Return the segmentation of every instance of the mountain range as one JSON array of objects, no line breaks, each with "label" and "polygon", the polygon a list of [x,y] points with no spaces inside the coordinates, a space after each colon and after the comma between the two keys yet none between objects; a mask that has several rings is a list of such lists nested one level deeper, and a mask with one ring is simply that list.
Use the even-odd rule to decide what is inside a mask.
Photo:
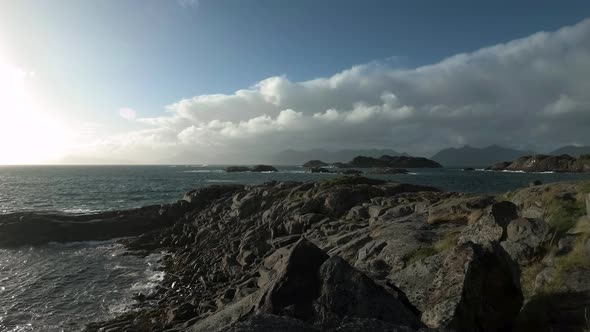
[{"label": "mountain range", "polygon": [[577,158],[581,155],[586,154],[590,154],[590,146],[579,146],[569,145],[555,150],[549,153],[551,155],[559,156],[560,155],[567,154],[573,157]]}]

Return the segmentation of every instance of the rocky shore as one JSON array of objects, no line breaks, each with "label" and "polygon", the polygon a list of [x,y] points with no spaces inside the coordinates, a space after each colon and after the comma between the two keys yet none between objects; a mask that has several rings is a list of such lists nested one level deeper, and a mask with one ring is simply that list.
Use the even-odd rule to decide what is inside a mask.
[{"label": "rocky shore", "polygon": [[590,155],[581,155],[578,159],[567,154],[556,156],[538,154],[533,156],[523,156],[512,162],[501,162],[486,168],[487,170],[502,171],[544,172],[564,172],[575,173],[590,172]]},{"label": "rocky shore", "polygon": [[[89,324],[86,331],[509,331],[581,331],[588,326],[586,308],[590,304],[590,224],[586,216],[590,203],[588,183],[563,183],[535,186],[496,196],[441,192],[435,188],[352,176],[333,178],[318,182],[271,182],[256,186],[212,186],[191,191],[176,204],[88,216],[66,217],[46,216],[56,230],[43,237],[29,225],[43,223],[35,214],[2,216],[0,222],[1,246],[73,240],[76,233],[85,238],[102,226],[105,230],[99,236],[133,235],[113,226],[113,217],[121,224],[129,220],[147,220],[150,226],[135,232],[141,235],[123,241],[131,252],[142,255],[164,250],[168,252],[163,261],[165,278],[155,292],[135,296],[142,304],[139,310],[127,313],[111,321]],[[77,232],[63,238],[58,230],[76,228]]]}]

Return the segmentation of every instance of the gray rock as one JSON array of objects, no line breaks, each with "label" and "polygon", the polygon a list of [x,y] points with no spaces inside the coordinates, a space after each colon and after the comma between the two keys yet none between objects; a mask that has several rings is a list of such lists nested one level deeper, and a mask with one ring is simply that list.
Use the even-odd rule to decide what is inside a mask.
[{"label": "gray rock", "polygon": [[543,244],[548,240],[549,232],[549,227],[544,221],[537,219],[518,218],[510,222],[506,229],[507,239],[501,243],[502,246],[511,257],[522,266],[526,266],[541,253]]},{"label": "gray rock", "polygon": [[221,330],[224,332],[275,332],[279,331],[284,332],[320,332],[320,330],[306,324],[299,320],[288,317],[274,315],[263,314],[250,317],[244,321],[236,323]]},{"label": "gray rock", "polygon": [[340,257],[334,255],[322,265],[320,270],[321,294],[314,304],[317,319],[316,323],[324,329],[337,327],[345,317],[370,318],[396,324],[401,326],[420,327],[420,323],[414,312],[403,303],[399,296],[406,296],[387,290],[373,282],[370,278],[356,270]]},{"label": "gray rock", "polygon": [[467,331],[496,331],[509,328],[517,316],[523,301],[519,285],[515,284],[512,272],[501,256],[483,250],[470,242],[456,248],[448,254],[442,266],[438,271],[431,287],[432,291],[426,302],[426,309],[422,315],[422,321],[430,327],[435,328],[443,327]]}]

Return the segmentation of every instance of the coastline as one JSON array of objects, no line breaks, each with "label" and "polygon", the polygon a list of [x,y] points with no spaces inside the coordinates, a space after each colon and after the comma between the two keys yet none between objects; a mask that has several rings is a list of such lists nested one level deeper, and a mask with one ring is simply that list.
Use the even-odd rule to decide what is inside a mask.
[{"label": "coastline", "polygon": [[[572,255],[579,255],[578,243],[586,238],[586,230],[578,230],[585,214],[580,212],[585,203],[581,195],[590,189],[586,182],[565,182],[531,186],[499,195],[444,192],[432,187],[351,176],[326,178],[314,182],[270,181],[260,185],[214,185],[190,191],[177,203],[138,209],[69,217],[65,220],[53,220],[58,227],[74,222],[81,228],[89,220],[93,231],[105,227],[104,231],[91,233],[101,237],[118,234],[110,219],[117,215],[119,220],[153,220],[151,228],[134,229],[135,233],[116,241],[125,245],[130,254],[144,256],[157,252],[168,252],[162,259],[162,279],[152,292],[134,294],[133,298],[139,302],[138,309],[106,322],[88,324],[86,331],[121,329],[145,331],[203,331],[224,330],[257,331],[258,327],[299,328],[306,330],[333,330],[351,327],[370,330],[376,323],[386,327],[471,329],[477,326],[528,326],[544,318],[537,312],[530,318],[532,308],[538,309],[538,296],[574,291],[581,294],[590,288],[590,279],[565,280],[560,265]],[[289,278],[287,272],[302,269],[292,261],[313,259],[325,256],[309,268],[316,272],[300,282],[322,286],[303,301],[287,305],[298,293],[275,293]],[[332,307],[324,301],[360,285],[374,290],[369,294],[356,294],[355,301],[369,305],[373,296],[385,297],[383,307],[394,312],[376,314]],[[490,288],[494,294],[494,313],[475,291],[491,272],[502,281]],[[567,324],[559,316],[555,321],[542,323],[555,327]],[[352,279],[332,279],[344,270]],[[574,266],[574,271],[585,271],[590,265]],[[71,234],[87,236],[89,232],[79,230]],[[580,311],[566,313],[579,318]],[[468,270],[455,270],[460,266],[470,266]],[[451,270],[457,278],[447,279]],[[392,321],[382,318],[392,316],[399,320]],[[494,323],[486,317],[497,317]]]}]

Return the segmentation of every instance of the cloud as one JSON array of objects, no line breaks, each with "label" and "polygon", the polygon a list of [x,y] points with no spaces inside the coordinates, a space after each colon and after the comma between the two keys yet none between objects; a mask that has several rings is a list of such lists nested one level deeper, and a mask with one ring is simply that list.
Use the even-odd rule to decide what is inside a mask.
[{"label": "cloud", "polygon": [[127,120],[135,120],[137,116],[137,114],[135,110],[131,108],[125,107],[119,109],[119,115],[123,118]]},{"label": "cloud", "polygon": [[[395,69],[386,61],[357,66],[329,77],[294,83],[284,76],[271,77],[231,94],[202,95],[182,100],[168,106],[166,116],[137,120],[148,127],[143,131],[131,133],[133,143],[124,144],[127,149],[151,154],[161,147],[182,154],[191,153],[203,162],[254,162],[271,153],[290,148],[391,148],[417,155],[429,155],[442,148],[467,143],[477,146],[491,144],[547,150],[560,145],[575,143],[590,144],[587,130],[590,122],[590,19],[554,32],[540,32],[525,38],[450,57],[434,64],[412,69]],[[154,132],[166,133],[166,143],[154,141]]]}]

